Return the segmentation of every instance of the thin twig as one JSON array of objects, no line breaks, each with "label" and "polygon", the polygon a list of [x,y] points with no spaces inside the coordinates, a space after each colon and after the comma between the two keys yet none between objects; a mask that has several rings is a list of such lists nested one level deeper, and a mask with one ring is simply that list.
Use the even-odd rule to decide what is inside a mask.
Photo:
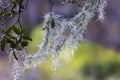
[{"label": "thin twig", "polygon": [[49,0],[49,1],[51,5],[50,4],[50,9],[52,12],[53,5],[54,5],[52,1],[53,0]]},{"label": "thin twig", "polygon": [[21,29],[22,29],[21,18],[21,13],[19,11],[18,18],[17,23],[18,23]]},{"label": "thin twig", "polygon": [[25,6],[24,11],[26,11],[29,3],[29,0],[27,0]]}]

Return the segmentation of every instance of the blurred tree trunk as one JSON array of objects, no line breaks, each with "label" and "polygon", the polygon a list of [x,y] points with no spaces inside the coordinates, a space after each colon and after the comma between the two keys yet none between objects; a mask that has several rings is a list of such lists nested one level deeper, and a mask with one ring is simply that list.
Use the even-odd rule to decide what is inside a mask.
[{"label": "blurred tree trunk", "polygon": [[97,76],[97,64],[94,64],[91,70],[92,72],[92,80],[99,80]]},{"label": "blurred tree trunk", "polygon": [[102,73],[98,73],[98,67],[97,62],[96,65],[95,63],[91,69],[92,75],[92,80],[104,80],[104,76],[102,76],[98,75]]}]

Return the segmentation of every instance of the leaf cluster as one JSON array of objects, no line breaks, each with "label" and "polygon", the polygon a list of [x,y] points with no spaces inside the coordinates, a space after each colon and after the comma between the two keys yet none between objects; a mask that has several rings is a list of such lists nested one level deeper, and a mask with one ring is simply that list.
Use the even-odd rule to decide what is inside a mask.
[{"label": "leaf cluster", "polygon": [[0,29],[0,33],[4,34],[4,37],[1,39],[0,44],[0,48],[3,52],[5,49],[6,44],[9,44],[11,49],[12,48],[19,50],[27,46],[30,40],[31,42],[32,40],[29,36],[25,36],[24,34],[26,30],[24,27],[22,30],[18,27],[17,28],[14,24],[14,26],[10,27],[5,31],[4,29]]},{"label": "leaf cluster", "polygon": [[[23,4],[24,0],[11,0],[10,5],[7,7],[0,7],[0,25],[4,25],[5,24],[11,19],[23,12],[25,10],[25,6],[27,5]],[[8,20],[5,20],[6,19]]]}]

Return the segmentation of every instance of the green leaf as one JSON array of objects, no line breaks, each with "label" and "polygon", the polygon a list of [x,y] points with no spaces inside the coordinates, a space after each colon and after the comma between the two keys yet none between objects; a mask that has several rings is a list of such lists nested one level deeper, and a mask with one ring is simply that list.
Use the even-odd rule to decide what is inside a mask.
[{"label": "green leaf", "polygon": [[53,18],[51,21],[51,28],[54,28],[55,26],[55,22]]},{"label": "green leaf", "polygon": [[6,38],[7,44],[8,42],[11,46],[14,42],[14,41],[8,38]]},{"label": "green leaf", "polygon": [[2,16],[0,16],[0,22],[2,20]]},{"label": "green leaf", "polygon": [[17,4],[21,4],[22,3],[20,2],[24,0],[15,0]]},{"label": "green leaf", "polygon": [[13,30],[16,34],[20,34],[20,29],[15,26],[14,26]]},{"label": "green leaf", "polygon": [[1,50],[4,51],[5,50],[5,46],[6,42],[5,37],[1,42]]},{"label": "green leaf", "polygon": [[20,9],[24,9],[24,6],[23,5],[19,6],[22,8]]},{"label": "green leaf", "polygon": [[9,27],[6,32],[6,34],[9,34],[14,27],[14,26],[10,27]]},{"label": "green leaf", "polygon": [[26,30],[26,28],[22,28],[21,33],[24,33]]},{"label": "green leaf", "polygon": [[0,29],[0,33],[4,33],[6,31],[4,29]]},{"label": "green leaf", "polygon": [[15,16],[17,13],[18,12],[12,11],[11,12],[12,16]]},{"label": "green leaf", "polygon": [[23,41],[22,43],[21,41],[21,45],[24,49],[24,47],[28,46],[28,42],[27,41]]},{"label": "green leaf", "polygon": [[14,42],[10,44],[11,49],[12,48],[15,48],[15,46]]},{"label": "green leaf", "polygon": [[23,36],[23,39],[26,40],[33,41],[31,40],[33,39],[28,36]]},{"label": "green leaf", "polygon": [[17,40],[17,38],[12,36],[12,35],[8,33],[7,36],[9,38],[13,40]]}]

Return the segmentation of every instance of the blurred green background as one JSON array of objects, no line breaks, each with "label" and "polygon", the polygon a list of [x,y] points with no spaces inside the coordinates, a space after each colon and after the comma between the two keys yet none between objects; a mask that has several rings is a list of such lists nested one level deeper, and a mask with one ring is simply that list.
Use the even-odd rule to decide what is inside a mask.
[{"label": "blurred green background", "polygon": [[[51,68],[51,60],[43,64],[38,67],[41,70],[43,70],[43,73],[47,74],[47,79],[42,79],[39,77],[40,79],[37,80],[120,80],[120,55],[118,51],[114,50],[114,48],[108,48],[100,44],[92,43],[94,42],[84,41],[86,42],[81,42],[78,47],[75,51],[73,57],[71,57],[71,59],[68,63],[62,58],[61,57],[60,64],[60,65],[56,71],[52,71]],[[28,51],[29,52],[32,54],[36,52],[38,48],[38,45],[42,39],[41,39],[43,35],[42,34],[43,32],[41,27],[37,27],[33,32],[31,36],[31,37],[35,39],[33,39],[32,43],[29,44]],[[65,54],[68,54],[72,51],[70,50]],[[39,37],[40,35],[41,37],[41,38]]]}]

